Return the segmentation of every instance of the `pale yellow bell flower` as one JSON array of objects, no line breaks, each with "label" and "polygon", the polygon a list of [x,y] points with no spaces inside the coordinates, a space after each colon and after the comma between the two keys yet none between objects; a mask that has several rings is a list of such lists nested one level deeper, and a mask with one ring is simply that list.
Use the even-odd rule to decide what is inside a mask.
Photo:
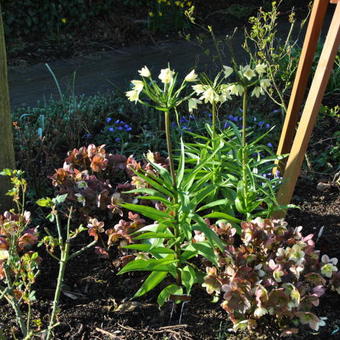
[{"label": "pale yellow bell flower", "polygon": [[205,90],[200,98],[200,99],[204,101],[204,103],[208,103],[209,102],[210,104],[219,102],[220,97],[219,96],[212,87],[210,87],[206,90]]},{"label": "pale yellow bell flower", "polygon": [[254,96],[258,98],[261,97],[259,96],[264,94],[263,88],[259,86],[258,86],[254,88],[251,94],[251,96]]},{"label": "pale yellow bell flower", "polygon": [[135,90],[139,92],[140,93],[143,89],[144,85],[143,81],[139,80],[133,80],[130,82],[134,85],[133,90]]},{"label": "pale yellow bell flower", "polygon": [[270,87],[271,84],[269,79],[262,79],[260,82],[260,84],[261,88],[266,89],[269,87]]},{"label": "pale yellow bell flower", "polygon": [[147,66],[145,66],[140,70],[138,71],[139,75],[143,77],[147,78],[151,77],[151,73]]},{"label": "pale yellow bell flower", "polygon": [[198,76],[195,72],[195,70],[192,70],[185,78],[184,80],[187,82],[194,82],[198,80]]},{"label": "pale yellow bell flower", "polygon": [[240,68],[241,71],[243,76],[250,81],[252,78],[256,76],[256,75],[253,69],[251,69],[249,65],[247,65],[245,66]]},{"label": "pale yellow bell flower", "polygon": [[173,79],[175,72],[170,69],[171,68],[167,68],[165,69],[161,69],[161,71],[158,78],[165,84],[169,84]]},{"label": "pale yellow bell flower", "polygon": [[231,95],[242,96],[242,95],[244,92],[244,87],[242,85],[238,84],[233,84],[229,86],[228,89]]},{"label": "pale yellow bell flower", "polygon": [[266,64],[262,63],[263,64],[257,64],[255,67],[255,71],[260,75],[264,75],[262,74],[266,73]]},{"label": "pale yellow bell flower", "polygon": [[137,103],[139,99],[139,94],[140,92],[136,90],[131,90],[126,92],[126,95],[129,101]]},{"label": "pale yellow bell flower", "polygon": [[195,93],[199,95],[200,94],[202,94],[205,90],[205,86],[201,84],[196,84],[198,85],[193,85],[192,87]]},{"label": "pale yellow bell flower", "polygon": [[228,66],[223,65],[224,77],[226,78],[230,76],[233,72],[233,68]]}]

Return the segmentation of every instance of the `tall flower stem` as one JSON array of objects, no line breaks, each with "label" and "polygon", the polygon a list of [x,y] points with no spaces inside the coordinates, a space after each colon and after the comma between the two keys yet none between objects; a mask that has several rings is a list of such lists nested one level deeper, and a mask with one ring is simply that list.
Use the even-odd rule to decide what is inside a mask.
[{"label": "tall flower stem", "polygon": [[169,158],[170,172],[173,182],[174,187],[176,187],[176,177],[175,173],[174,166],[173,156],[171,139],[170,128],[170,121],[169,110],[165,111],[165,125],[166,139],[168,155]]},{"label": "tall flower stem", "polygon": [[216,103],[214,100],[212,103],[212,124],[213,138],[215,137],[216,133],[216,113],[217,115],[216,108]]},{"label": "tall flower stem", "polygon": [[243,97],[242,114],[243,114],[242,123],[242,147],[244,148],[246,144],[246,128],[247,108],[247,100],[248,100],[247,96],[248,96],[247,92],[247,88],[244,89]]},{"label": "tall flower stem", "polygon": [[[173,158],[172,147],[170,129],[170,121],[169,110],[165,111],[165,125],[166,139],[168,155],[169,158],[170,172],[173,181],[173,185],[176,190],[177,185],[176,184],[176,178]],[[177,211],[175,217],[176,221],[174,224],[174,234],[176,239],[179,237],[180,233],[178,221],[178,216]],[[181,250],[180,246],[177,241],[175,245],[175,250],[176,258],[178,259],[180,258]],[[176,281],[177,285],[180,285],[181,278],[179,269],[177,266],[176,273]],[[174,199],[174,203],[177,203],[178,199],[177,196],[177,192],[176,195]]]},{"label": "tall flower stem", "polygon": [[243,95],[242,116],[243,114],[242,123],[242,171],[243,191],[243,195],[245,206],[247,206],[247,173],[246,169],[247,161],[246,138],[247,116],[247,97],[248,93],[247,92],[247,88],[245,88],[244,91]]}]

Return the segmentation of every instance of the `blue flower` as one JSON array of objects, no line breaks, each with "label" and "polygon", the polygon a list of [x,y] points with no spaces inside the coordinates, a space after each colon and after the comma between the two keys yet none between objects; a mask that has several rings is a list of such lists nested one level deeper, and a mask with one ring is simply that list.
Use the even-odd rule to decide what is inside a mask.
[{"label": "blue flower", "polygon": [[115,142],[120,142],[121,140],[121,138],[117,137],[116,139],[115,137]]},{"label": "blue flower", "polygon": [[90,133],[88,133],[83,136],[87,139],[92,137],[92,134]]},{"label": "blue flower", "polygon": [[230,114],[230,116],[229,114],[227,118],[230,120],[233,120],[234,118],[234,116]]},{"label": "blue flower", "polygon": [[282,173],[278,170],[276,170],[276,172],[274,176],[275,178],[282,179],[281,174]]},{"label": "blue flower", "polygon": [[256,122],[257,120],[256,116],[255,118],[254,116],[253,121]]},{"label": "blue flower", "polygon": [[123,131],[123,127],[122,126],[118,126],[117,129],[121,131],[122,129]]},{"label": "blue flower", "polygon": [[270,125],[270,124],[267,123],[265,126],[268,130],[271,126]]},{"label": "blue flower", "polygon": [[115,128],[114,127],[110,127],[107,129],[111,132],[114,132],[115,130]]},{"label": "blue flower", "polygon": [[[117,120],[115,121],[115,124],[120,124],[121,122],[120,120]],[[124,123],[122,122],[122,123]]]},{"label": "blue flower", "polygon": [[267,146],[271,148],[273,147],[272,143],[268,142],[270,143],[267,143]]},{"label": "blue flower", "polygon": [[261,120],[258,124],[259,127],[262,127],[265,123],[262,121]]},{"label": "blue flower", "polygon": [[129,127],[125,130],[128,132],[132,130],[132,129],[133,128]]},{"label": "blue flower", "polygon": [[107,118],[106,119],[106,123],[109,123],[113,120],[111,119],[113,118],[109,117]]},{"label": "blue flower", "polygon": [[227,121],[224,125],[224,129],[226,129],[226,128],[230,127],[230,123],[228,122]]}]

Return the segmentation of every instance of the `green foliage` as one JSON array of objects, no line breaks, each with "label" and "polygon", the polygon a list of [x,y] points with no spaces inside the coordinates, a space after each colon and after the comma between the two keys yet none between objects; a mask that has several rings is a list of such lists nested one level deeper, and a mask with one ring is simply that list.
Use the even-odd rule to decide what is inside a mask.
[{"label": "green foliage", "polygon": [[[291,327],[295,324],[307,324],[315,331],[325,324],[324,320],[313,313],[313,308],[319,304],[319,298],[324,294],[327,287],[340,293],[340,274],[336,266],[338,260],[324,255],[320,258],[319,252],[314,249],[313,235],[303,236],[301,233],[302,227],[294,228],[287,228],[287,223],[282,220],[274,220],[258,218],[250,222],[241,223],[242,232],[240,241],[236,242],[235,231],[230,226],[223,229],[223,238],[227,244],[225,250],[221,252],[218,266],[207,267],[203,285],[208,293],[222,300],[221,306],[227,313],[234,326],[234,330],[256,328],[266,315],[276,319],[283,335],[297,333],[298,329]],[[216,226],[217,231],[221,227]]]},{"label": "green foliage", "polygon": [[177,31],[184,28],[188,26],[188,23],[185,16],[185,11],[190,8],[194,1],[186,0],[149,0],[148,25],[152,31],[161,32]]},{"label": "green foliage", "polygon": [[238,19],[241,19],[248,18],[252,13],[256,7],[252,5],[247,6],[236,3],[231,5],[227,8],[228,15],[229,14],[230,14]]},{"label": "green foliage", "polygon": [[[203,185],[203,180],[198,177],[205,164],[211,161],[217,151],[213,151],[212,154],[206,153],[201,155],[200,161],[188,171],[186,171],[184,147],[182,142],[180,157],[176,174],[176,184],[174,184],[168,170],[149,160],[150,164],[157,173],[157,177],[149,173],[136,172],[137,176],[141,177],[148,186],[152,188],[152,193],[147,187],[129,191],[128,193],[136,193],[145,195],[138,197],[143,200],[148,199],[161,203],[162,208],[158,210],[150,206],[130,204],[121,204],[122,207],[139,213],[155,222],[140,229],[131,235],[134,241],[142,240],[142,244],[124,247],[128,249],[138,250],[149,255],[145,259],[136,259],[125,266],[118,274],[122,274],[131,271],[150,271],[151,273],[137,292],[134,297],[143,295],[158,285],[168,276],[172,277],[175,281],[162,290],[158,297],[158,301],[162,306],[168,299],[179,300],[184,291],[189,297],[193,284],[198,281],[199,271],[189,260],[199,254],[211,261],[216,262],[215,255],[212,251],[212,246],[222,249],[223,245],[214,232],[209,229],[203,219],[197,213],[198,207],[212,189],[212,185]],[[202,232],[207,239],[203,242],[193,242],[193,235],[195,230]]]},{"label": "green foliage", "polygon": [[51,175],[55,169],[59,166],[61,158],[70,150],[92,140],[97,133],[105,126],[105,117],[109,114],[114,117],[120,117],[123,109],[129,106],[127,103],[123,104],[121,99],[118,95],[112,96],[103,96],[99,95],[87,97],[83,96],[68,96],[64,93],[63,100],[51,100],[44,104],[40,104],[36,107],[23,107],[18,109],[13,113],[14,129],[14,137],[15,149],[18,161],[18,167],[24,170],[26,174],[30,189],[30,194],[36,197],[50,194],[47,176]]},{"label": "green foliage", "polygon": [[[232,216],[238,216],[243,220],[248,220],[257,216],[268,217],[276,210],[282,209],[278,205],[275,195],[278,187],[281,181],[279,174],[273,175],[271,170],[275,167],[274,160],[281,158],[276,156],[268,146],[260,144],[262,138],[269,134],[270,130],[263,135],[250,141],[244,148],[242,147],[241,136],[236,125],[231,122],[232,126],[218,134],[215,138],[222,146],[211,161],[202,170],[202,177],[208,174],[213,175],[205,180],[211,181],[213,188],[210,194],[207,198],[207,204],[201,207],[200,210],[211,208],[225,212]],[[188,163],[191,164],[200,158],[201,150],[213,151],[210,141],[203,136],[191,133],[194,142],[186,144],[186,152],[188,156]],[[243,156],[247,159],[246,171],[243,173]],[[212,206],[210,202],[212,198],[219,199],[216,206]],[[248,140],[253,133],[249,132]]]},{"label": "green foliage", "polygon": [[[31,227],[31,213],[25,210],[25,196],[27,189],[27,184],[23,176],[23,172],[18,170],[4,169],[0,175],[5,176],[9,176],[13,187],[8,193],[12,198],[16,206],[16,210],[6,211],[0,214],[0,299],[4,298],[15,311],[16,321],[21,331],[24,338],[30,338],[34,334],[38,334],[38,330],[31,326],[31,322],[32,314],[31,307],[36,298],[36,293],[33,287],[39,273],[39,266],[41,259],[33,247],[38,241],[37,227]],[[24,305],[28,307],[27,313],[22,312],[25,308]]]},{"label": "green foliage", "polygon": [[71,0],[66,2],[59,0],[47,0],[42,2],[35,0],[21,0],[20,4],[12,1],[3,1],[3,6],[5,22],[5,29],[8,35],[12,37],[28,37],[32,38],[47,34],[50,38],[54,37],[58,39],[61,34],[86,26],[90,20],[103,15],[112,9],[115,4],[114,0],[97,1],[81,0]]}]

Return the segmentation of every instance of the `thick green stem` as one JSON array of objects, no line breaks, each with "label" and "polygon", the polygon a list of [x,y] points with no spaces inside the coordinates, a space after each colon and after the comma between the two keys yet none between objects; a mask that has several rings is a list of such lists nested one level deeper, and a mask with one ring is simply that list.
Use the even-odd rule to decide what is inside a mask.
[{"label": "thick green stem", "polygon": [[242,112],[243,116],[242,127],[242,147],[245,147],[246,143],[246,130],[247,124],[246,126],[247,108],[247,88],[244,89],[243,98],[243,103]]},{"label": "thick green stem", "polygon": [[216,108],[216,104],[213,100],[212,105],[212,124],[213,138],[215,138],[216,132],[216,113],[217,115]]},{"label": "thick green stem", "polygon": [[45,340],[50,340],[52,335],[52,329],[55,327],[58,308],[59,301],[61,293],[62,285],[64,277],[66,266],[69,259],[69,258],[70,243],[68,239],[65,243],[65,247],[63,248],[61,252],[61,256],[59,264],[59,271],[57,280],[57,284],[54,297],[51,316],[50,315],[50,320]]},{"label": "thick green stem", "polygon": [[170,129],[170,120],[169,111],[165,111],[165,126],[166,138],[167,148],[169,160],[170,172],[173,182],[174,187],[176,188],[176,177],[175,173],[173,157],[172,148],[171,138]]},{"label": "thick green stem", "polygon": [[243,116],[242,121],[242,171],[243,191],[243,195],[245,206],[247,206],[247,173],[246,169],[247,161],[246,140],[247,115],[247,88],[245,88],[243,95],[243,103],[242,112]]},{"label": "thick green stem", "polygon": [[13,285],[7,265],[4,265],[3,268],[4,270],[7,283],[8,289],[11,294],[11,296],[5,295],[6,300],[10,303],[15,312],[16,318],[16,320],[19,326],[24,337],[26,337],[27,333],[27,330],[23,315],[22,314],[19,304],[13,292],[14,288],[13,289]]}]

